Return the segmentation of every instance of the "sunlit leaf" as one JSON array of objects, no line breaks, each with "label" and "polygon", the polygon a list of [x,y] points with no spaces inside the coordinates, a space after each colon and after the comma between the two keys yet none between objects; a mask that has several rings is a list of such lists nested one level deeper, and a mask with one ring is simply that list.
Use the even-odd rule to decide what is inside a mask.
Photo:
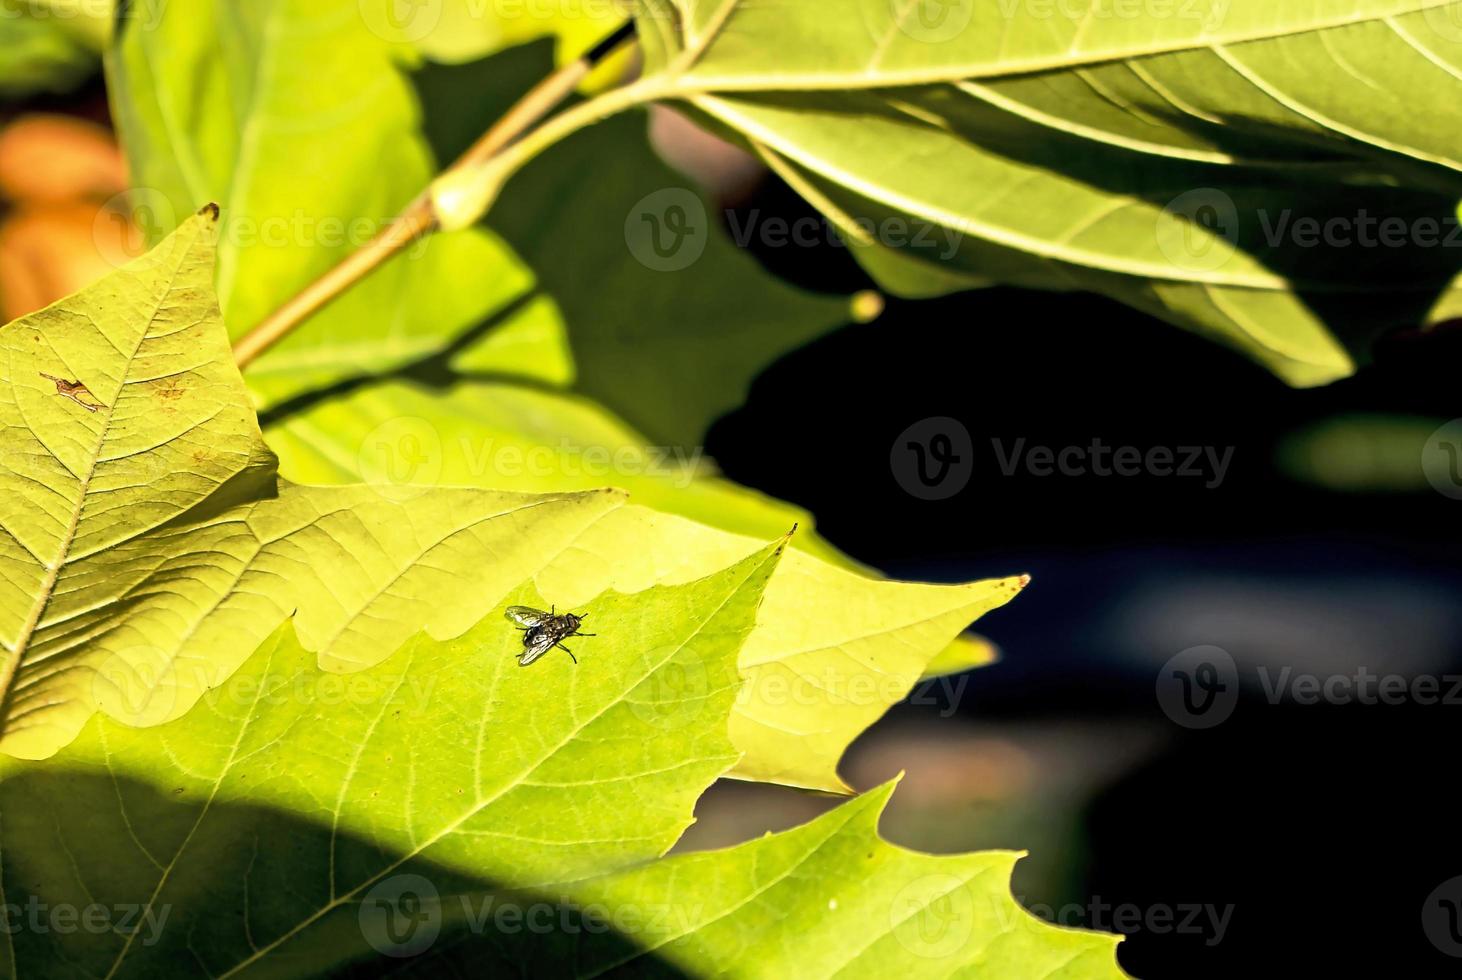
[{"label": "sunlit leaf", "polygon": [[845,231],[870,270],[896,292],[926,296],[995,279],[1031,287],[1095,290],[1245,351],[1294,384],[1317,384],[1348,374],[1383,329],[1434,322],[1453,306],[1458,257],[1443,245],[1462,174],[1457,107],[1462,104],[1462,3],[1439,0],[1332,0],[1295,6],[1263,0],[1208,0],[1165,7],[1166,15],[1099,4],[880,2],[650,0],[641,5],[641,35],[648,39],[646,97],[679,99],[716,126],[737,134]]},{"label": "sunlit leaf", "polygon": [[0,460],[0,692],[4,697],[0,750],[40,758],[65,744],[96,709],[135,724],[155,724],[177,716],[236,667],[281,618],[296,610],[300,637],[330,667],[353,670],[375,663],[421,628],[443,637],[462,632],[510,588],[570,546],[582,531],[623,502],[613,491],[542,495],[442,489],[414,496],[408,505],[367,486],[310,489],[279,480],[226,344],[211,285],[217,212],[207,208],[146,257],[54,306],[0,328]]},{"label": "sunlit leaf", "polygon": [[[166,919],[156,932],[19,930],[0,949],[0,964],[23,976],[62,962],[94,975],[147,977],[242,971],[304,976],[372,951],[362,912],[377,888],[399,875],[450,873],[459,881],[515,888],[547,887],[656,858],[680,838],[698,795],[736,759],[725,725],[737,686],[736,650],[752,627],[758,599],[781,546],[779,542],[702,581],[630,595],[604,594],[579,607],[597,635],[572,640],[579,664],[560,651],[524,669],[517,664],[521,636],[497,609],[458,639],[441,643],[419,635],[375,669],[343,678],[321,672],[286,624],[232,678],[172,725],[138,730],[97,717],[69,749],[43,764],[0,759],[0,869],[7,895],[43,896],[47,903],[143,907]],[[527,586],[503,600],[547,604]]]},{"label": "sunlit leaf", "polygon": [[[724,728],[736,689],[736,646],[751,632],[755,607],[781,545],[773,545],[703,580],[626,596],[606,592],[583,607],[598,634],[578,641],[579,665],[561,656],[523,670],[513,664],[518,636],[495,614],[453,642],[416,638],[375,669],[346,679],[321,674],[286,625],[235,676],[175,723],[143,732],[97,717],[70,748],[44,765],[0,759],[0,873],[7,890],[51,909],[82,908],[112,928],[16,929],[0,949],[0,967],[21,976],[62,963],[89,975],[152,977],[178,974],[308,976],[388,961],[397,975],[436,976],[456,972],[589,977],[620,969],[639,975],[886,976],[892,969],[940,974],[971,968],[1014,980],[1118,980],[1113,936],[1052,927],[1021,909],[1008,890],[1015,853],[997,852],[940,857],[904,851],[879,839],[876,822],[894,787],[886,785],[802,827],[722,851],[660,857],[690,822],[695,798],[736,758]],[[513,591],[507,601],[543,601],[527,587]]]},{"label": "sunlit leaf", "polygon": [[[538,588],[571,606],[609,588],[627,591],[697,579],[752,552],[760,541],[788,530],[801,512],[735,485],[697,472],[696,460],[650,444],[592,403],[558,393],[526,390],[512,383],[462,383],[443,391],[404,383],[369,385],[277,418],[266,431],[289,476],[312,482],[368,482],[389,495],[411,497],[427,485],[488,487],[531,493],[585,489],[606,484],[628,489],[632,505],[607,514],[537,575]],[[983,650],[958,636],[972,621],[1013,597],[1023,585],[1021,577],[955,585],[891,582],[850,564],[815,536],[803,551],[801,529],[770,583],[755,633],[743,650],[742,668],[747,677],[732,722],[732,739],[745,754],[735,774],[834,792],[848,791],[836,768],[847,745],[910,691],[937,656],[953,658],[963,670],[981,663]]]}]

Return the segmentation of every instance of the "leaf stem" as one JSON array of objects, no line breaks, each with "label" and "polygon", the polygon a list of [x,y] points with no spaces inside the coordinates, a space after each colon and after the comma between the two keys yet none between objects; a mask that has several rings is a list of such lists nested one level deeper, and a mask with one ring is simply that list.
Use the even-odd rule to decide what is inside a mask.
[{"label": "leaf stem", "polygon": [[473,224],[487,213],[505,181],[526,163],[557,142],[579,130],[626,109],[662,98],[672,90],[663,77],[653,76],[607,92],[558,114],[476,167],[462,170],[454,168],[440,175],[427,190],[433,210],[444,229],[456,230]]},{"label": "leaf stem", "polygon": [[[417,239],[442,228],[429,189],[419,194],[387,227],[360,248],[271,313],[233,346],[235,361],[241,370],[329,303]],[[575,61],[566,64],[539,82],[496,122],[443,174],[463,175],[486,168],[489,162],[573,93],[586,76],[613,51],[635,34],[633,20],[624,23]]]}]

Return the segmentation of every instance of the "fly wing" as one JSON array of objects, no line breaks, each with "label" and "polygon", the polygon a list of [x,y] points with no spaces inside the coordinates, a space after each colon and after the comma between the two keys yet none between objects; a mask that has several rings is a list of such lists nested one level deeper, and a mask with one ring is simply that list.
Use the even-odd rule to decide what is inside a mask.
[{"label": "fly wing", "polygon": [[556,644],[558,637],[551,632],[541,632],[525,639],[525,648],[518,658],[519,665],[523,667],[529,666],[546,653]]},{"label": "fly wing", "polygon": [[505,617],[518,625],[528,628],[541,625],[552,618],[550,613],[536,608],[520,605],[515,605],[505,609]]}]

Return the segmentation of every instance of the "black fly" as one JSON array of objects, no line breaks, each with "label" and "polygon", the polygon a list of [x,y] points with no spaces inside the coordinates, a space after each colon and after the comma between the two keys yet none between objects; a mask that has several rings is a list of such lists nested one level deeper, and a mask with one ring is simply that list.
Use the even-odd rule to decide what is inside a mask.
[{"label": "black fly", "polygon": [[505,617],[515,623],[523,633],[524,652],[518,656],[518,664],[525,667],[533,663],[555,646],[565,650],[577,665],[577,658],[561,641],[572,636],[596,636],[579,632],[579,628],[586,616],[571,614],[557,615],[554,610],[546,612],[532,607],[516,605],[505,610]]}]

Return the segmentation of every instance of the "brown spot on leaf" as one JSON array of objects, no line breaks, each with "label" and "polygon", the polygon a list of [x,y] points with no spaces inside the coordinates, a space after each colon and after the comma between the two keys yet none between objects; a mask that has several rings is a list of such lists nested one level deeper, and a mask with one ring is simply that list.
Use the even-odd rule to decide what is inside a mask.
[{"label": "brown spot on leaf", "polygon": [[104,407],[89,390],[86,385],[78,380],[68,380],[39,371],[41,377],[54,382],[57,394],[74,402],[90,412],[95,412]]},{"label": "brown spot on leaf", "polygon": [[159,380],[153,384],[151,390],[155,398],[165,402],[174,401],[182,397],[186,390],[182,384],[175,378]]}]

